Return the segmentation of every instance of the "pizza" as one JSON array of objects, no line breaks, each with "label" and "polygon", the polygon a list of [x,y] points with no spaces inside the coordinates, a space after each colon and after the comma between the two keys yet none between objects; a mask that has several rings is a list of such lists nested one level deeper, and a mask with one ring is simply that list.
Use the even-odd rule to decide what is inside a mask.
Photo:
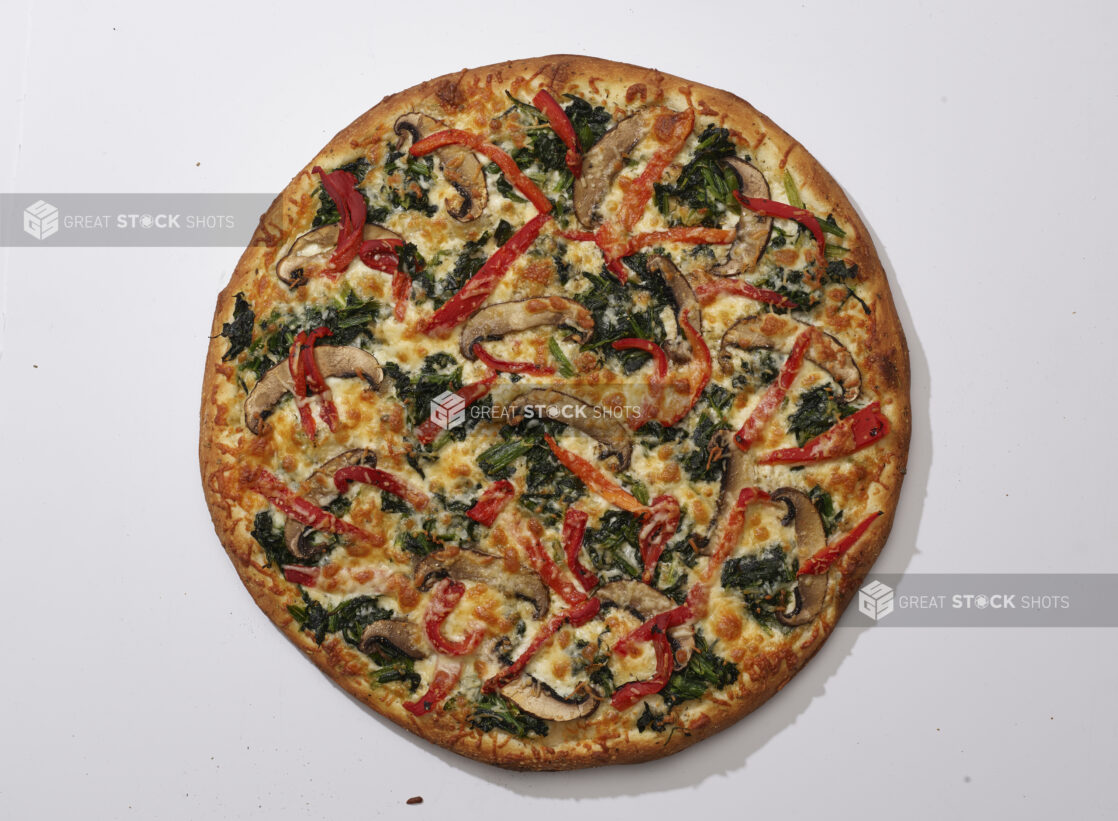
[{"label": "pizza", "polygon": [[202,395],[200,453],[203,486],[218,535],[249,592],[271,620],[329,676],[373,710],[424,739],[472,758],[510,768],[554,770],[647,760],[676,752],[739,720],[781,688],[818,650],[886,541],[905,468],[910,425],[908,353],[884,272],[864,224],[834,180],[801,145],[738,96],[648,69],[578,56],[552,56],[465,70],[388,97],[338,134],[286,187],[265,214],[217,303]]}]

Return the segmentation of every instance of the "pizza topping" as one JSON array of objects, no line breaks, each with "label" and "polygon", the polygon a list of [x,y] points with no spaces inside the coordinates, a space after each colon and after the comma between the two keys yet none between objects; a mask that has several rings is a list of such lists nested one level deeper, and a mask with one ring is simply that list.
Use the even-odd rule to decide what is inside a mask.
[{"label": "pizza topping", "polygon": [[826,572],[834,562],[854,546],[864,533],[883,512],[878,511],[865,518],[849,533],[838,541],[821,549],[802,564],[799,573],[803,576],[810,574],[821,574]]},{"label": "pizza topping", "polygon": [[640,219],[653,193],[653,187],[679,152],[693,128],[695,112],[690,108],[680,113],[665,109],[657,113],[652,123],[652,135],[661,146],[653,154],[639,175],[634,178],[623,178],[618,182],[622,190],[622,199],[616,218],[617,225],[623,232],[630,232]]},{"label": "pizza topping", "polygon": [[555,390],[536,388],[521,394],[506,406],[510,424],[518,424],[526,418],[563,423],[590,436],[600,443],[598,455],[601,461],[613,456],[617,458],[617,470],[626,470],[630,464],[632,449],[632,441],[624,426],[612,416],[572,395]]},{"label": "pizza topping", "polygon": [[805,331],[797,338],[776,380],[772,382],[739,430],[734,437],[735,442],[744,452],[750,449],[785,398],[788,391],[791,387],[802,364],[805,352],[811,340],[811,332]]},{"label": "pizza topping", "polygon": [[306,587],[314,587],[317,583],[319,568],[297,565],[283,565],[282,570],[285,580],[298,585]]},{"label": "pizza topping", "polygon": [[370,534],[351,524],[340,519],[291,491],[283,481],[266,469],[260,468],[252,472],[248,485],[267,499],[281,512],[302,524],[318,530],[351,537],[361,541],[373,540]]},{"label": "pizza topping", "polygon": [[507,480],[500,480],[491,485],[482,495],[477,502],[465,513],[468,517],[477,522],[486,526],[492,526],[500,512],[515,493],[512,483]]},{"label": "pizza topping", "polygon": [[497,339],[511,333],[546,326],[568,327],[573,333],[573,338],[583,343],[594,330],[594,320],[589,311],[573,299],[559,296],[543,296],[528,299],[492,304],[484,307],[474,313],[462,328],[460,339],[460,350],[467,359],[474,359],[474,346],[479,342]]},{"label": "pizza topping", "polygon": [[765,216],[782,218],[796,221],[809,229],[816,240],[819,261],[823,262],[826,258],[826,245],[824,235],[817,218],[809,211],[765,198],[745,196],[738,192],[734,192],[734,196],[742,206],[754,212]]},{"label": "pizza topping", "polygon": [[481,306],[497,286],[513,262],[534,243],[544,225],[551,217],[542,212],[518,230],[505,244],[500,247],[454,296],[440,307],[423,325],[424,332],[431,335],[444,336]]},{"label": "pizza topping", "polygon": [[541,214],[548,214],[552,209],[552,204],[534,182],[522,172],[517,164],[505,151],[494,145],[483,140],[480,136],[458,129],[447,129],[427,136],[409,148],[410,155],[420,157],[446,146],[461,145],[483,154],[498,166],[507,179],[531,202]]},{"label": "pizza topping", "polygon": [[579,222],[590,229],[596,227],[601,220],[598,209],[627,157],[641,140],[651,131],[655,112],[651,109],[643,109],[621,121],[609,131],[584,155],[580,177],[574,182],[574,209]]},{"label": "pizza topping", "polygon": [[[450,216],[461,223],[477,219],[485,209],[488,201],[488,188],[482,164],[468,148],[458,145],[447,145],[434,151],[443,174],[456,191],[457,199],[448,198],[444,203]],[[399,137],[397,145],[398,150],[405,150],[405,143],[417,143],[429,135],[445,129],[445,125],[434,118],[418,112],[410,112],[399,117],[394,124],[394,131]]]},{"label": "pizza topping", "polygon": [[728,370],[732,365],[731,346],[744,350],[765,349],[791,355],[794,347],[806,332],[809,338],[804,356],[828,372],[843,389],[843,397],[848,403],[859,396],[861,384],[861,374],[849,351],[834,337],[810,324],[788,317],[767,313],[745,317],[734,324],[723,335],[719,355],[720,363]]},{"label": "pizza topping", "polygon": [[695,289],[695,294],[703,304],[708,304],[723,294],[744,297],[785,309],[799,309],[799,305],[781,294],[769,289],[760,288],[738,279],[723,279],[710,281],[702,284]]},{"label": "pizza topping", "polygon": [[603,474],[591,463],[580,456],[559,446],[549,434],[544,436],[545,441],[560,463],[574,474],[592,491],[615,506],[634,514],[644,514],[648,508],[631,494]]},{"label": "pizza topping", "polygon": [[670,644],[663,632],[656,631],[652,634],[651,639],[655,648],[657,669],[653,679],[629,682],[617,689],[611,698],[611,706],[620,711],[624,711],[646,696],[660,692],[669,683],[674,665],[674,659]]},{"label": "pizza topping", "polygon": [[727,456],[722,479],[716,514],[705,543],[699,548],[699,552],[708,555],[714,552],[723,541],[730,524],[740,494],[753,484],[754,476],[751,463],[745,453],[731,443],[729,433],[724,430],[716,433],[711,439],[711,445]]},{"label": "pizza topping", "polygon": [[[596,593],[605,605],[625,608],[642,622],[642,626],[618,640],[613,649],[617,652],[626,652],[633,643],[649,640],[653,627],[667,634],[674,647],[675,666],[681,668],[687,665],[695,646],[693,620],[696,612],[689,599],[688,603],[676,607],[671,599],[648,584],[632,580],[620,580],[605,585]],[[696,583],[692,589],[702,586]]]},{"label": "pizza topping", "polygon": [[653,500],[651,508],[642,525],[639,535],[639,545],[644,568],[641,581],[651,585],[656,566],[663,552],[665,546],[678,529],[681,511],[678,500],[669,495],[662,495]]},{"label": "pizza topping", "polygon": [[340,222],[337,244],[326,266],[321,272],[332,280],[345,271],[356,256],[363,237],[363,228],[367,219],[367,210],[365,200],[356,188],[357,180],[352,174],[341,169],[326,174],[320,166],[315,166],[313,172],[319,175],[323,188],[332,200],[340,216]]},{"label": "pizza topping", "polygon": [[692,354],[688,367],[687,377],[690,387],[690,395],[686,404],[678,413],[662,415],[660,422],[669,427],[677,424],[688,415],[709,382],[712,374],[712,361],[709,349],[701,334],[693,326],[688,318],[689,310],[683,309],[680,314],[678,321],[683,330]]},{"label": "pizza topping", "polygon": [[695,329],[701,334],[702,330],[702,312],[696,294],[687,279],[668,257],[658,255],[648,258],[647,265],[649,270],[662,276],[670,289],[676,310],[676,331],[673,338],[663,344],[664,349],[674,362],[682,364],[690,361],[692,353],[689,344],[683,337],[678,317],[686,313]]},{"label": "pizza topping", "polygon": [[[782,521],[783,525],[795,524],[796,554],[800,561],[800,572],[794,592],[793,607],[788,611],[777,611],[776,619],[786,626],[798,626],[812,621],[822,609],[828,584],[825,570],[811,569],[809,565],[810,558],[821,553],[826,546],[824,527],[821,516],[809,496],[798,489],[784,487],[773,492],[770,498],[776,502],[781,502],[788,506],[788,512]],[[805,567],[809,567],[809,572],[803,572]]]},{"label": "pizza topping", "polygon": [[[297,401],[306,434],[313,439],[315,432],[313,418],[309,413],[306,400],[310,393],[320,396],[322,417],[331,431],[335,431],[338,417],[331,390],[327,384],[317,362],[315,346],[320,339],[334,335],[329,327],[321,326],[305,334],[301,333],[296,336],[291,355],[299,358],[300,366],[292,372],[295,384]],[[289,370],[292,363],[289,359]]]},{"label": "pizza topping", "polygon": [[427,714],[447,698],[459,681],[462,671],[462,663],[439,657],[439,662],[427,691],[418,700],[403,703],[403,707],[414,715],[419,716]]},{"label": "pizza topping", "polygon": [[[290,287],[295,288],[305,283],[312,277],[322,272],[338,244],[340,229],[339,223],[330,223],[307,232],[296,239],[287,253],[277,263],[276,272],[279,279]],[[365,243],[384,241],[403,241],[397,234],[379,225],[373,224],[365,224],[362,231],[362,238]]]},{"label": "pizza topping", "polygon": [[394,318],[402,323],[406,314],[407,301],[411,291],[411,278],[400,266],[400,253],[404,244],[401,238],[383,238],[364,241],[359,250],[359,257],[366,266],[392,275],[392,292],[394,304]]},{"label": "pizza topping", "polygon": [[[362,377],[374,388],[378,387],[383,377],[383,372],[377,359],[371,354],[354,346],[325,346],[316,349],[314,358],[322,378]],[[244,405],[246,427],[255,434],[260,434],[262,422],[286,395],[295,391],[295,385],[288,362],[284,361],[272,367],[257,383],[249,394]]]},{"label": "pizza topping", "polygon": [[[463,400],[463,408],[468,406],[487,395],[498,375],[496,371],[492,371],[487,377],[466,385],[454,392],[459,397]],[[416,430],[417,439],[423,444],[431,444],[446,429],[434,420],[428,417]]]},{"label": "pizza topping", "polygon": [[554,560],[538,539],[534,538],[525,538],[522,543],[529,560],[533,567],[548,586],[569,604],[576,605],[585,601],[587,597],[572,581],[563,574]]},{"label": "pizza topping", "polygon": [[480,342],[473,344],[472,351],[475,357],[492,370],[499,372],[514,373],[524,373],[536,375],[551,375],[555,373],[555,367],[548,365],[540,365],[533,362],[521,361],[508,361],[495,358],[485,351]]},{"label": "pizza topping", "polygon": [[581,176],[581,170],[582,160],[577,137],[571,122],[567,115],[548,91],[541,89],[533,99],[533,103],[546,117],[552,129],[567,147],[565,159],[568,169],[576,179]]},{"label": "pizza topping", "polygon": [[430,501],[426,494],[385,471],[364,465],[354,465],[340,468],[333,474],[333,481],[339,493],[345,493],[352,482],[358,482],[372,485],[405,501],[417,510],[422,511]]},{"label": "pizza topping", "polygon": [[461,582],[443,578],[433,589],[424,620],[425,631],[428,639],[439,652],[454,656],[462,656],[471,653],[479,644],[485,632],[484,626],[476,625],[460,640],[452,640],[445,637],[441,631],[442,624],[454,609],[465,593],[465,587]]},{"label": "pizza topping", "polygon": [[422,590],[427,589],[437,580],[449,577],[455,580],[482,583],[505,594],[527,601],[532,604],[535,618],[543,618],[550,608],[550,595],[547,587],[536,572],[522,569],[512,572],[502,566],[502,559],[473,549],[462,549],[452,555],[435,553],[422,559],[415,569],[415,585]]},{"label": "pizza topping", "polygon": [[[772,217],[752,210],[744,209],[736,227],[735,238],[726,260],[710,270],[711,274],[721,277],[736,276],[753,270],[767,246],[772,225]],[[753,198],[766,201],[770,198],[770,190],[763,174],[751,164],[736,157],[728,157],[723,160],[739,179],[739,189],[734,195],[739,198]]]},{"label": "pizza topping", "polygon": [[[366,449],[353,449],[344,452],[324,463],[311,474],[303,485],[303,497],[312,504],[324,508],[336,499],[338,495],[337,490],[333,483],[334,472],[340,468],[357,465],[376,466],[376,456],[373,451]],[[315,539],[317,531],[293,519],[288,519],[284,531],[284,543],[293,555],[303,559],[316,559],[329,547],[329,542]]]},{"label": "pizza topping", "polygon": [[568,566],[587,593],[599,585],[598,577],[588,570],[582,565],[579,557],[588,520],[588,514],[575,508],[568,508],[564,516],[562,531],[562,540],[564,551]]},{"label": "pizza topping", "polygon": [[719,522],[722,526],[718,534],[718,539],[710,550],[711,558],[704,576],[708,579],[713,577],[720,567],[730,556],[740,540],[744,526],[746,509],[752,502],[768,500],[770,495],[757,487],[746,487],[741,490],[726,514],[724,520]]},{"label": "pizza topping", "polygon": [[526,712],[542,719],[560,722],[576,720],[587,716],[594,712],[600,702],[592,693],[584,689],[578,699],[564,698],[556,693],[551,687],[528,674],[523,674],[500,688],[500,693]]},{"label": "pizza topping", "polygon": [[871,445],[888,434],[890,428],[888,420],[881,412],[879,402],[874,403],[839,421],[833,427],[811,440],[803,447],[778,449],[760,457],[759,462],[763,464],[794,464],[816,462],[848,455]]},{"label": "pizza topping", "polygon": [[358,647],[367,654],[374,655],[381,649],[383,644],[387,644],[396,650],[413,659],[425,658],[429,653],[424,645],[423,634],[418,625],[405,619],[380,619],[367,625],[363,631]]}]

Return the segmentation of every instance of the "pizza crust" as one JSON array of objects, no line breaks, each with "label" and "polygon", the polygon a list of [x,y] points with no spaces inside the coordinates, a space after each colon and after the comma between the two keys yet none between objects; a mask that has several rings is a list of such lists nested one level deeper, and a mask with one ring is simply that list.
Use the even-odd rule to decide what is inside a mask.
[{"label": "pizza crust", "polygon": [[[443,76],[385,98],[335,137],[289,184],[264,214],[228,285],[218,297],[203,381],[199,456],[204,490],[218,536],[252,598],[285,635],[340,686],[381,715],[417,735],[472,759],[516,769],[555,770],[644,761],[675,753],[735,723],[778,691],[819,650],[885,543],[895,512],[906,462],[910,432],[908,351],[886,278],[866,228],[836,182],[803,147],[762,114],[733,94],[649,69],[582,56],[558,55],[508,62]],[[250,300],[289,296],[271,272],[300,217],[299,204],[316,185],[310,170],[317,164],[330,169],[362,147],[385,141],[397,116],[414,109],[457,121],[471,98],[484,88],[533,87],[542,80],[545,88],[609,88],[621,104],[661,102],[678,110],[687,105],[737,131],[757,152],[784,158],[786,168],[794,174],[806,204],[823,204],[850,233],[851,260],[859,266],[858,292],[872,308],[874,326],[858,359],[865,385],[880,399],[893,429],[876,447],[880,473],[872,484],[866,509],[880,509],[885,515],[838,564],[828,604],[816,622],[795,632],[795,645],[762,652],[744,662],[739,680],[715,700],[705,699],[688,725],[668,736],[599,726],[597,714],[567,725],[543,738],[521,740],[501,732],[483,733],[460,722],[411,716],[391,688],[372,689],[368,682],[369,662],[334,635],[318,646],[288,613],[287,606],[300,601],[295,587],[261,561],[259,548],[249,532],[252,514],[236,491],[237,461],[223,449],[223,434],[240,423],[233,368],[220,362],[226,344],[219,335],[224,323],[230,321],[236,294],[243,291]],[[588,727],[588,738],[577,737]]]}]

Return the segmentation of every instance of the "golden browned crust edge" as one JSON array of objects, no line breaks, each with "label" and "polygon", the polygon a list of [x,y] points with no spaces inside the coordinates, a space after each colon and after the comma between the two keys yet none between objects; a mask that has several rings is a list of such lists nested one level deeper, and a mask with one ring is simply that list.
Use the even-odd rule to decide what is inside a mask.
[{"label": "golden browned crust edge", "polygon": [[[675,753],[737,722],[782,688],[822,645],[886,542],[896,509],[905,468],[911,429],[909,360],[907,346],[888,283],[865,226],[835,180],[803,147],[765,116],[736,95],[651,69],[579,55],[555,55],[511,61],[445,75],[389,96],[336,135],[274,201],[262,218],[230,281],[217,300],[203,382],[199,457],[205,496],[218,536],[252,598],[284,634],[345,690],[382,715],[416,735],[470,758],[516,770],[558,770],[644,761]],[[546,77],[549,85],[561,86],[572,78],[646,87],[649,99],[682,92],[726,117],[728,124],[741,130],[748,123],[781,150],[802,181],[801,190],[815,199],[832,203],[837,219],[854,226],[858,241],[853,257],[861,269],[860,284],[869,289],[877,325],[870,337],[872,348],[861,369],[881,395],[889,397],[893,429],[888,441],[888,464],[880,477],[882,520],[841,562],[842,579],[831,607],[814,623],[805,628],[793,652],[773,653],[753,662],[769,672],[760,685],[719,710],[717,717],[688,734],[676,733],[665,743],[656,737],[631,736],[618,742],[588,740],[556,749],[511,738],[455,730],[434,721],[414,718],[395,702],[376,698],[368,685],[364,664],[355,665],[356,673],[343,668],[356,654],[329,638],[321,647],[299,629],[285,607],[295,600],[289,585],[271,571],[251,562],[256,543],[226,508],[232,501],[222,498],[213,485],[213,474],[223,466],[213,443],[216,407],[213,398],[223,346],[218,332],[231,315],[235,293],[246,290],[264,256],[268,241],[282,223],[283,198],[315,164],[325,164],[332,155],[351,149],[373,125],[426,102],[452,109],[463,83],[506,82],[517,76]]]}]

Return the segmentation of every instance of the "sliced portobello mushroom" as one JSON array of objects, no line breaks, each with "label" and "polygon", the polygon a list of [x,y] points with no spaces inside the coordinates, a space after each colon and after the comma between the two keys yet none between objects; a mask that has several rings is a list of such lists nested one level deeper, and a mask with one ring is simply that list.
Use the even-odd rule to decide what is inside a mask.
[{"label": "sliced portobello mushroom", "polygon": [[[629,611],[643,622],[662,612],[673,609],[676,605],[669,597],[649,585],[633,580],[620,580],[606,584],[599,588],[596,594],[604,607],[619,607]],[[681,669],[687,665],[694,650],[694,627],[690,623],[670,628],[667,636],[673,648],[676,669]]]},{"label": "sliced portobello mushroom", "polygon": [[[446,199],[444,203],[450,216],[459,222],[467,222],[477,219],[485,209],[488,201],[488,189],[483,165],[470,149],[457,145],[448,145],[434,151],[442,173],[455,190],[457,196]],[[447,129],[446,125],[438,120],[418,112],[410,112],[399,117],[394,124],[394,131],[398,135],[397,150],[406,151],[410,146],[433,133]]]},{"label": "sliced portobello mushroom", "polygon": [[618,122],[585,154],[581,168],[581,175],[575,182],[573,196],[575,213],[580,223],[588,228],[595,228],[602,220],[598,210],[627,157],[644,137],[650,133],[655,119],[655,110],[643,109]]},{"label": "sliced portobello mushroom", "polygon": [[647,264],[649,269],[661,275],[671,290],[676,308],[676,321],[673,337],[663,345],[666,354],[676,363],[687,363],[691,357],[690,346],[681,330],[679,319],[686,310],[688,321],[698,333],[702,334],[702,313],[700,304],[690,283],[669,258],[662,256],[655,256],[648,259]]},{"label": "sliced portobello mushroom", "polygon": [[[794,525],[796,537],[796,555],[801,564],[826,546],[825,533],[821,517],[810,498],[799,489],[785,487],[772,492],[771,498],[788,506],[788,512],[783,521],[784,525]],[[801,575],[797,579],[792,610],[777,613],[777,620],[787,626],[797,626],[809,623],[816,618],[822,609],[828,588],[828,577],[826,573]]]},{"label": "sliced portobello mushroom", "polygon": [[711,555],[721,541],[730,523],[735,503],[743,489],[755,484],[752,466],[745,453],[733,444],[730,432],[724,430],[716,433],[711,439],[711,445],[720,447],[725,454],[727,462],[723,473],[715,517],[706,540],[699,552],[705,555]]},{"label": "sliced portobello mushroom", "polygon": [[[336,248],[340,229],[338,223],[321,226],[306,233],[297,238],[286,255],[279,260],[276,267],[277,277],[292,289],[302,285],[317,271],[325,267]],[[400,235],[382,226],[370,223],[365,225],[362,238],[366,241],[380,239],[401,239]]]},{"label": "sliced portobello mushroom", "polygon": [[[331,503],[338,494],[333,482],[333,473],[344,467],[361,465],[374,468],[377,460],[374,451],[366,449],[352,449],[344,452],[324,463],[314,471],[308,479],[306,485],[307,489],[301,494],[306,500],[319,507],[323,507]],[[303,559],[315,559],[325,551],[327,544],[314,544],[313,537],[317,531],[288,517],[284,532],[284,540],[289,552]]]},{"label": "sliced portobello mushroom", "polygon": [[450,558],[438,553],[430,555],[420,560],[415,569],[415,585],[422,590],[429,589],[437,580],[448,577],[460,581],[471,581],[483,583],[506,594],[528,601],[533,605],[535,618],[541,618],[549,611],[550,595],[547,587],[537,573],[523,568],[515,573],[509,573],[502,568],[500,557],[466,547]]},{"label": "sliced portobello mushroom", "polygon": [[385,619],[372,622],[366,626],[359,643],[359,649],[370,655],[378,649],[378,645],[386,643],[405,655],[413,659],[425,658],[429,654],[422,630],[414,623],[405,619]]},{"label": "sliced portobello mushroom", "polygon": [[500,689],[501,694],[513,702],[521,709],[541,719],[553,721],[569,721],[585,717],[593,713],[599,703],[599,699],[587,691],[577,699],[564,698],[556,693],[550,686],[527,674],[523,674]]},{"label": "sliced portobello mushroom", "polygon": [[487,340],[497,339],[514,332],[545,326],[561,326],[573,330],[578,341],[582,342],[589,338],[595,326],[592,314],[577,302],[569,298],[553,295],[492,304],[482,308],[473,314],[462,328],[460,338],[460,352],[469,360],[477,359],[473,349],[476,343]]},{"label": "sliced portobello mushroom", "polygon": [[627,469],[631,461],[632,440],[625,426],[615,418],[604,413],[601,409],[567,393],[548,389],[532,389],[518,396],[506,406],[511,424],[519,424],[528,414],[528,408],[532,408],[531,417],[563,423],[590,436],[600,443],[599,458],[603,460],[615,455],[619,471]]},{"label": "sliced portobello mushroom", "polygon": [[[323,378],[339,378],[362,377],[374,388],[379,387],[383,377],[383,372],[378,361],[372,354],[353,346],[315,346],[314,354]],[[259,435],[264,419],[272,413],[276,405],[289,393],[294,392],[294,384],[287,361],[283,360],[272,367],[253,388],[246,400],[244,408],[246,424],[251,432]]]},{"label": "sliced portobello mushroom", "polygon": [[741,319],[726,331],[721,342],[719,359],[723,366],[729,368],[732,363],[731,347],[747,350],[758,348],[772,350],[786,354],[790,353],[798,335],[806,330],[810,331],[811,336],[805,357],[827,371],[842,388],[844,401],[850,402],[857,398],[860,392],[860,371],[849,351],[834,337],[815,326],[792,318],[769,313],[758,314]]},{"label": "sliced portobello mushroom", "polygon": [[[743,208],[735,232],[735,237],[725,261],[711,269],[710,274],[722,277],[734,276],[753,270],[767,246],[772,226],[772,219]],[[735,173],[739,180],[739,191],[743,197],[770,199],[770,189],[762,173],[752,165],[736,157],[731,157],[723,160]]]}]

